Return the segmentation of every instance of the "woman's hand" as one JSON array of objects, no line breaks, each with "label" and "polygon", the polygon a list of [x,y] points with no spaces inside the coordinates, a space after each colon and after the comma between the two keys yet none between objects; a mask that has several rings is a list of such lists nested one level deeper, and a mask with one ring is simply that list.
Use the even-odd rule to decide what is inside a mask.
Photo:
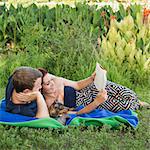
[{"label": "woman's hand", "polygon": [[67,114],[76,114],[78,112],[76,111],[68,111]]},{"label": "woman's hand", "polygon": [[94,101],[99,105],[105,101],[107,100],[108,96],[107,95],[107,91],[105,90],[103,90],[99,92],[96,97]]},{"label": "woman's hand", "polygon": [[32,101],[37,99],[38,95],[42,94],[38,91],[39,92],[31,92],[27,93],[19,92],[21,93],[16,93],[15,97],[20,101],[26,103],[30,103]]}]

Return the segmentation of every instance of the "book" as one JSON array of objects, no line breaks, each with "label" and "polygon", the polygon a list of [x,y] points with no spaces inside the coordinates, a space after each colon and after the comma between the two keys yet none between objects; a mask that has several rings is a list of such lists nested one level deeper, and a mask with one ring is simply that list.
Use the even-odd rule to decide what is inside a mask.
[{"label": "book", "polygon": [[106,77],[107,71],[101,67],[99,63],[96,63],[96,70],[95,68],[96,75],[94,81],[94,83],[96,87],[99,91],[102,90],[104,90],[106,86],[107,80],[107,75]]}]

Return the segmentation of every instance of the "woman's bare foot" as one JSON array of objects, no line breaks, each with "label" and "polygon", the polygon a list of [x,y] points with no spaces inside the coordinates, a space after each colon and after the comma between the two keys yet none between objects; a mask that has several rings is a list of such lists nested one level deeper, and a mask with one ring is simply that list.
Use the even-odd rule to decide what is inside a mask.
[{"label": "woman's bare foot", "polygon": [[139,104],[140,102],[140,107],[143,108],[150,109],[150,104],[146,102],[140,101]]}]

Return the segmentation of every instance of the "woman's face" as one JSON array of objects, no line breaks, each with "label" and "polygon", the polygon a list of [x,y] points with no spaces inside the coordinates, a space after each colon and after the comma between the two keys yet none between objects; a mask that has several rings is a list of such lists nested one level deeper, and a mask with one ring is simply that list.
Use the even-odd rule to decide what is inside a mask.
[{"label": "woman's face", "polygon": [[54,81],[54,77],[56,77],[48,73],[44,76],[43,81],[42,87],[43,89],[43,94],[52,94],[56,93],[56,89],[57,91],[56,86]]}]

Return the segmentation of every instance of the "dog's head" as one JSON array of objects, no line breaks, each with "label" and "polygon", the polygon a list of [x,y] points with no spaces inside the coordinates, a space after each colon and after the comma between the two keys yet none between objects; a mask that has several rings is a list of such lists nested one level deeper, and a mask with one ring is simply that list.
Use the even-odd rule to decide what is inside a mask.
[{"label": "dog's head", "polygon": [[55,102],[49,107],[48,111],[49,109],[49,113],[50,117],[51,117],[55,118],[60,116],[64,114],[68,114],[66,113],[70,110],[73,110],[73,108],[70,108],[65,106],[61,103],[57,102]]}]

